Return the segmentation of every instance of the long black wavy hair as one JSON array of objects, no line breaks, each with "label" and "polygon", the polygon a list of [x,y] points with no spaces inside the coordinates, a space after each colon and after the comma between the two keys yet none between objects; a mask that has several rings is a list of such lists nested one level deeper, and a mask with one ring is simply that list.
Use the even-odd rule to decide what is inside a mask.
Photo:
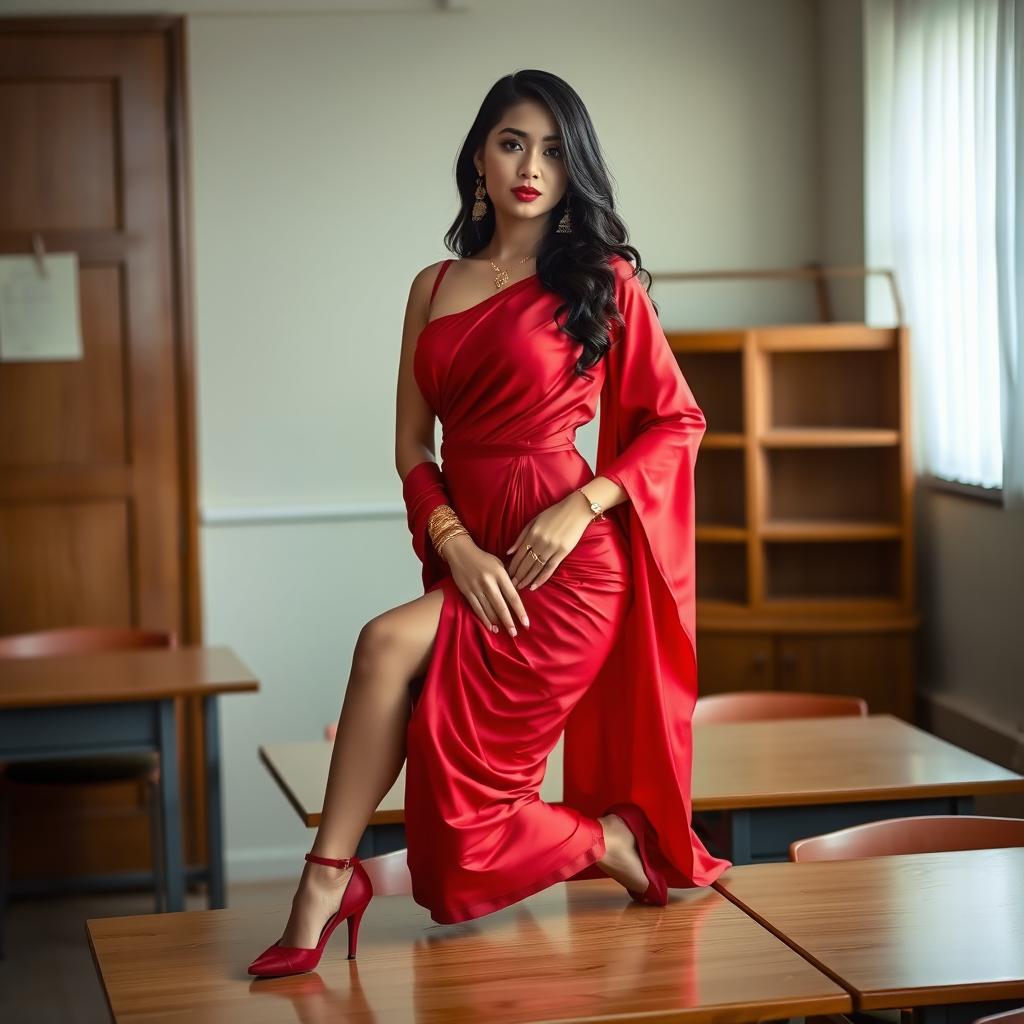
[{"label": "long black wavy hair", "polygon": [[[611,181],[589,113],[575,90],[561,78],[543,70],[520,70],[498,79],[487,93],[458,155],[455,176],[461,206],[444,239],[447,249],[461,257],[473,256],[487,245],[496,229],[493,203],[487,203],[487,214],[479,221],[471,220],[477,173],[472,157],[510,106],[529,98],[548,107],[560,130],[562,155],[567,171],[566,195],[549,213],[549,223],[536,258],[539,283],[566,299],[553,313],[556,327],[584,346],[573,371],[589,380],[593,379],[586,371],[603,357],[610,346],[610,323],[624,324],[614,298],[615,273],[607,261],[616,253],[635,265],[634,275],[646,275],[646,290],[650,290],[651,274],[642,267],[638,250],[627,243],[628,229],[615,211]],[[569,204],[571,232],[558,234],[555,228]],[[558,323],[561,314],[568,313],[563,323]]]}]

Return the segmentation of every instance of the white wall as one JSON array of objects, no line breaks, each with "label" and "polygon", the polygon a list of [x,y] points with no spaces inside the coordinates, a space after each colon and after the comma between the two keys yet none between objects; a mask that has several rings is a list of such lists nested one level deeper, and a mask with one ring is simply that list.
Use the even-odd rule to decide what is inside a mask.
[{"label": "white wall", "polygon": [[[861,4],[855,0],[820,0],[818,21],[820,153],[819,208],[821,239],[819,255],[825,264],[836,267],[855,267],[865,265],[864,208],[864,88]],[[829,282],[835,320],[864,321],[865,279],[858,277],[835,277]]]}]

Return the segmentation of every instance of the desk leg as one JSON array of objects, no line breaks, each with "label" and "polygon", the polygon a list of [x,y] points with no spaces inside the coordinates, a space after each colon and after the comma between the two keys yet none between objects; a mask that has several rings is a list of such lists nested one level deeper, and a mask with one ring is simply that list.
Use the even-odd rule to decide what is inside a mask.
[{"label": "desk leg", "polygon": [[736,866],[752,863],[753,859],[753,840],[751,814],[749,809],[740,809],[731,810],[729,820],[731,847],[728,857]]},{"label": "desk leg", "polygon": [[184,872],[183,867],[177,743],[174,699],[168,699],[159,701],[158,722],[160,767],[160,810],[161,814],[166,910],[172,912],[184,910]]},{"label": "desk leg", "polygon": [[204,733],[207,821],[208,909],[225,909],[225,881],[221,795],[221,778],[219,712],[218,698],[215,694],[204,698]]}]

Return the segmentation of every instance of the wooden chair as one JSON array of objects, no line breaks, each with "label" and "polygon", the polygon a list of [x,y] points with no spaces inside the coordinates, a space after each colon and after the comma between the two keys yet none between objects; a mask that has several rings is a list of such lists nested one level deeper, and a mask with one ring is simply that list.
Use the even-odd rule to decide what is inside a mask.
[{"label": "wooden chair", "polygon": [[699,697],[696,702],[692,720],[694,725],[703,724],[812,717],[865,716],[869,714],[868,703],[861,697],[775,691],[738,691]]},{"label": "wooden chair", "polygon": [[[4,956],[3,923],[8,897],[10,867],[8,829],[10,795],[14,788],[51,785],[104,785],[134,780],[145,785],[148,792],[156,911],[160,913],[164,906],[163,868],[160,857],[161,845],[161,826],[157,788],[159,784],[159,757],[154,753],[40,759],[0,763],[0,959]],[[92,627],[68,627],[0,637],[0,658],[18,658],[90,653],[122,649],[156,647],[176,648],[177,640],[175,633],[128,628]]]},{"label": "wooden chair", "polygon": [[999,1013],[989,1015],[976,1019],[972,1024],[1024,1024],[1024,1006],[1017,1009],[1013,1009]]},{"label": "wooden chair", "polygon": [[963,815],[926,815],[876,821],[794,841],[789,848],[790,861],[844,860],[911,853],[985,849],[1008,847],[1024,847],[1024,819]]},{"label": "wooden chair", "polygon": [[364,867],[370,877],[375,894],[384,895],[411,894],[411,878],[407,864],[407,850],[403,848],[389,853],[377,855],[362,861]]}]

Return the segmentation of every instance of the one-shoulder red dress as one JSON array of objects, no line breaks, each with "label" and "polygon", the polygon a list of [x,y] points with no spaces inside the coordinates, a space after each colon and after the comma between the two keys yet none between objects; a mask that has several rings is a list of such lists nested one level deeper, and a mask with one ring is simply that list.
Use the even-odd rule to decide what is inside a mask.
[{"label": "one-shoulder red dress", "polygon": [[[425,593],[440,588],[445,596],[429,667],[416,684],[407,734],[405,828],[413,897],[439,923],[452,923],[491,913],[561,880],[604,876],[595,862],[605,853],[599,817],[615,801],[632,800],[643,807],[659,835],[653,858],[673,887],[707,886],[731,864],[708,852],[690,827],[691,719],[695,699],[693,466],[705,425],[642,284],[628,261],[614,255],[615,295],[625,326],[611,324],[612,348],[583,378],[572,371],[583,345],[557,329],[553,314],[563,298],[543,287],[537,274],[516,281],[472,307],[430,320],[416,342],[413,375],[442,424],[441,465],[427,460],[412,469],[402,484],[414,550],[422,562]],[[518,590],[531,624],[493,633],[477,617],[431,544],[425,524],[436,505],[450,503],[476,544],[509,564],[508,548],[531,519],[595,477],[574,443],[576,429],[594,418],[601,400],[596,473],[618,482],[629,498],[588,524],[579,542],[539,588]],[[564,802],[550,805],[539,797],[547,759],[564,730]],[[450,264],[442,264],[434,289]]]}]

